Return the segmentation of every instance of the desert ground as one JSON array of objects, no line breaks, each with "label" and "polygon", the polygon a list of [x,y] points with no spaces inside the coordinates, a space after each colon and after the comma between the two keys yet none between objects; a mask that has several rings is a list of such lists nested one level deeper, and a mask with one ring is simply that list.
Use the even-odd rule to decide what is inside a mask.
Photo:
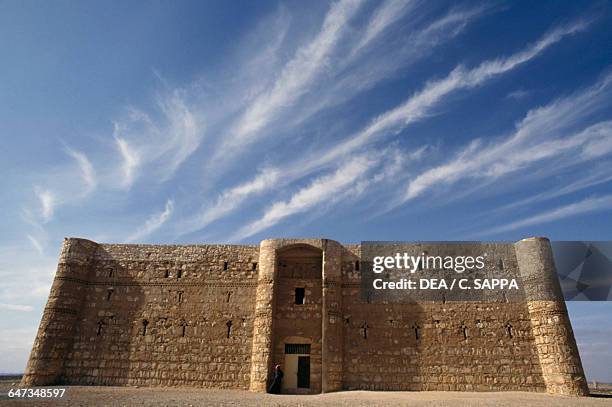
[{"label": "desert ground", "polygon": [[17,377],[0,379],[0,405],[55,406],[228,406],[236,407],[247,406],[312,406],[316,407],[327,406],[365,407],[382,406],[492,406],[524,407],[529,406],[569,406],[612,406],[612,386],[601,385],[594,396],[581,398],[565,397],[523,392],[484,393],[442,392],[389,392],[349,391],[316,395],[272,395],[233,390],[206,390],[190,388],[151,388],[129,387],[67,386],[63,399],[10,399],[7,394],[11,388],[16,388],[19,382]]}]

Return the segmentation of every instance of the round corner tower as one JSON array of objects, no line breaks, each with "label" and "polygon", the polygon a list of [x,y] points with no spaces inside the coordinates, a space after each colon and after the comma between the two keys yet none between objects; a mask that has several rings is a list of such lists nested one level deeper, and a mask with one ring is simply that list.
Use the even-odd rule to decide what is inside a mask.
[{"label": "round corner tower", "polygon": [[48,299],[34,343],[22,380],[21,384],[27,386],[59,384],[62,380],[63,362],[71,347],[78,311],[82,305],[84,286],[87,282],[90,269],[90,264],[98,246],[97,243],[85,239],[71,238],[65,238],[61,250],[58,266]]},{"label": "round corner tower", "polygon": [[546,238],[534,237],[525,239],[515,243],[515,247],[519,271],[523,281],[528,309],[543,377],[548,393],[579,396],[588,395],[588,389],[576,343],[554,263],[550,241]]}]

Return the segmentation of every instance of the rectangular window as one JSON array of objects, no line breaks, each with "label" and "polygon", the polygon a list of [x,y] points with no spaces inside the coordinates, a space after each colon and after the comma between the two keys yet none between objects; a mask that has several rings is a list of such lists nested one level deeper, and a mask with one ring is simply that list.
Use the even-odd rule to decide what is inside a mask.
[{"label": "rectangular window", "polygon": [[299,287],[295,289],[295,304],[297,304],[301,305],[305,303],[305,288],[301,287]]},{"label": "rectangular window", "polygon": [[310,354],[310,344],[285,344],[285,354]]}]

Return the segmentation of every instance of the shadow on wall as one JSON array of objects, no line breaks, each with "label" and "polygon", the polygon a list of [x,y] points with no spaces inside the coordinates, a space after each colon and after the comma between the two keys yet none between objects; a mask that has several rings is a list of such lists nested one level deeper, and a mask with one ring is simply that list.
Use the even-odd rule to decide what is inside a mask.
[{"label": "shadow on wall", "polygon": [[62,379],[68,384],[97,385],[129,385],[137,375],[147,374],[146,368],[140,364],[139,352],[147,352],[144,344],[150,336],[146,337],[153,327],[149,323],[144,305],[144,288],[136,282],[136,274],[141,266],[139,262],[117,261],[106,250],[103,245],[99,245],[95,255],[95,260],[90,266],[89,278],[84,291],[84,296],[77,323],[74,329],[74,342],[66,358]]},{"label": "shadow on wall", "polygon": [[249,388],[252,345],[253,315],[258,267],[258,250],[257,246],[221,245],[189,245],[179,246],[99,244],[85,239],[65,239],[54,282],[22,383],[26,385],[47,385],[52,384],[176,386],[183,385],[224,388]]},{"label": "shadow on wall", "polygon": [[[344,254],[343,275],[344,374],[343,389],[389,390],[488,391],[519,390],[546,391],[528,307],[524,301],[510,301],[503,295],[484,301],[447,300],[443,291],[435,291],[428,300],[411,301],[409,297],[396,297],[369,295],[367,290],[362,292],[362,273],[367,264],[359,265],[360,248],[356,247]],[[480,250],[506,257],[509,274],[518,272],[513,246],[493,245],[485,248],[475,247]],[[386,281],[399,280],[402,274],[383,275]],[[450,247],[443,250],[467,250],[464,248]],[[421,247],[414,249],[421,253]]]}]

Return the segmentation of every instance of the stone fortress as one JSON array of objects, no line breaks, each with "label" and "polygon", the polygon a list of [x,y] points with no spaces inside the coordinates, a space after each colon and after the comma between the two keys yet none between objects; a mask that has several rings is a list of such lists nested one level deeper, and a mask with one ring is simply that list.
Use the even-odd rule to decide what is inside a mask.
[{"label": "stone fortress", "polygon": [[[569,395],[587,395],[588,389],[564,301],[561,295],[549,241],[544,238],[530,238],[514,243],[465,243],[486,252],[493,262],[519,278],[525,287],[550,294],[546,301],[528,293],[525,301],[515,302],[504,300],[473,302],[369,303],[360,296],[360,245],[344,245],[328,239],[269,239],[257,245],[157,245],[99,244],[85,239],[69,238],[64,241],[54,281],[22,382],[25,386],[58,384],[99,385],[180,386],[266,391],[274,364],[280,364],[284,369],[283,393],[320,393],[346,389],[439,391],[530,391]],[[415,243],[415,250],[438,249],[441,244]]]}]

